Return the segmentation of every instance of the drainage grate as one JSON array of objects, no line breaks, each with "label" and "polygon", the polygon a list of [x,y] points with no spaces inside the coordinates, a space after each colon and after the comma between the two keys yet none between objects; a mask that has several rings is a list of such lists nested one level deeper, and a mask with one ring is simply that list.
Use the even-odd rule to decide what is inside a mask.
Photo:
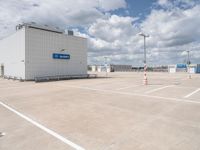
[{"label": "drainage grate", "polygon": [[4,132],[0,132],[0,137],[2,137],[6,135]]}]

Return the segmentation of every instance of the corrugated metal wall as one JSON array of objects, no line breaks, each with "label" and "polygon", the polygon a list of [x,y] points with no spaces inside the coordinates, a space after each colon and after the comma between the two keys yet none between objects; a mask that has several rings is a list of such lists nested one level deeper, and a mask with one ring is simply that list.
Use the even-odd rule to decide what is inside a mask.
[{"label": "corrugated metal wall", "polygon": [[4,66],[4,76],[5,76],[13,78],[15,77],[20,79],[20,78],[24,79],[25,77],[25,66],[24,62],[25,58],[25,31],[26,30],[22,29],[20,30],[14,34],[0,41],[0,64]]},{"label": "corrugated metal wall", "polygon": [[[52,76],[69,75],[78,75],[87,74],[87,39],[73,36],[70,36],[63,34],[41,30],[30,28],[26,28],[26,35],[25,33],[26,39],[26,54],[25,52],[26,58],[25,62],[26,66],[26,79],[31,80],[29,79],[34,79],[36,77]],[[71,58],[69,60],[61,59],[53,59],[52,56],[53,53],[69,54]]]}]

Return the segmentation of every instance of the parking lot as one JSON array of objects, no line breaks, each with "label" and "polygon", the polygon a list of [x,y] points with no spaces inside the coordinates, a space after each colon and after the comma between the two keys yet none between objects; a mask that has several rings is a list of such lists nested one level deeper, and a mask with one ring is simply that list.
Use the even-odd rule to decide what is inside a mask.
[{"label": "parking lot", "polygon": [[149,84],[146,86],[142,84],[143,73],[123,72],[125,73],[109,73],[107,78],[104,73],[100,74],[101,78],[89,79],[80,79],[38,83],[32,82],[22,82],[4,79],[0,78],[0,131],[6,134],[0,138],[0,150],[7,150],[72,150],[70,149],[87,150],[200,150],[200,75],[196,74],[192,74],[192,79],[189,79],[186,73],[169,74],[167,73],[148,73],[148,80]]}]

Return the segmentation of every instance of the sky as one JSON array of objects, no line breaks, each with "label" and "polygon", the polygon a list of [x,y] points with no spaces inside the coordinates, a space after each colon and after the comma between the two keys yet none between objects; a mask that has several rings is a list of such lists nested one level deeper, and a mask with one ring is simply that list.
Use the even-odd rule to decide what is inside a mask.
[{"label": "sky", "polygon": [[74,31],[75,35],[86,37],[88,40],[88,64],[104,64],[104,58],[107,57],[109,64],[127,64],[135,66],[142,66],[144,57],[143,48],[143,38],[138,34],[142,32],[150,36],[146,39],[147,55],[147,62],[149,66],[155,66],[181,63],[185,63],[187,59],[187,51],[190,50],[190,58],[192,63],[200,63],[200,0],[55,0],[0,0],[0,40],[15,32],[15,26],[23,22],[35,22],[38,24],[54,26],[66,30],[70,29]]}]

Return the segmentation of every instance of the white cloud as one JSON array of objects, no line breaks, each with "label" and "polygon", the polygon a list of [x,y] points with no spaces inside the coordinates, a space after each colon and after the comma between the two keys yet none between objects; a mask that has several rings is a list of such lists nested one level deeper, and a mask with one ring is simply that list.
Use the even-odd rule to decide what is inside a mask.
[{"label": "white cloud", "polygon": [[117,0],[118,3],[116,4],[115,0],[112,0],[108,2],[104,0],[86,0],[88,1],[80,0],[61,0],[57,1],[51,0],[11,0],[7,1],[1,2],[0,11],[0,22],[1,20],[0,28],[5,30],[0,31],[0,39],[9,33],[14,32],[15,25],[22,22],[36,22],[40,24],[47,24],[57,26],[64,28],[71,26],[80,26],[84,27],[88,26],[93,23],[96,19],[104,17],[104,13],[113,10],[120,8],[125,8],[126,4],[125,0]]},{"label": "white cloud", "polygon": [[108,18],[104,19],[98,19],[95,23],[90,26],[89,30],[89,34],[96,37],[97,38],[99,38],[109,42],[112,42],[116,40],[127,40],[128,37],[131,36],[137,32],[136,29],[137,28],[134,28],[132,24],[136,19],[131,17],[122,17],[115,15],[113,15]]},{"label": "white cloud", "polygon": [[102,63],[104,56],[110,57],[110,63],[121,63],[137,65],[142,65],[143,53],[143,39],[136,34],[141,31],[151,35],[147,40],[148,63],[154,64],[159,63],[163,64],[172,63],[180,63],[184,61],[185,57],[182,52],[184,50],[192,50],[191,53],[192,62],[199,62],[200,58],[200,15],[200,4],[195,1],[187,0],[158,0],[156,4],[160,7],[154,7],[144,20],[138,22],[137,18],[129,16],[120,16],[115,14],[111,11],[121,8],[127,8],[126,0],[61,0],[57,1],[49,0],[11,0],[1,3],[0,10],[0,38],[1,38],[15,31],[15,25],[24,21],[34,21],[43,24],[48,24],[61,27],[62,28],[74,28],[75,34],[88,38],[89,54],[89,62],[94,63]]},{"label": "white cloud", "polygon": [[[101,64],[103,59],[101,59],[105,56],[109,57],[112,63],[122,63],[129,64],[135,62],[132,60],[134,57],[135,61],[137,56],[137,61],[142,58],[137,54],[141,54],[141,50],[140,48],[143,40],[136,34],[140,31],[139,30],[135,23],[136,19],[138,18],[128,17],[124,17],[115,15],[111,15],[106,18],[102,19],[99,19],[89,27],[88,32],[90,36],[89,41],[89,51],[92,53],[93,57],[91,57],[92,61],[95,63],[99,63]],[[140,62],[142,62],[141,59]]]},{"label": "white cloud", "polygon": [[188,44],[192,42],[199,41],[200,33],[200,28],[199,30],[200,22],[200,18],[198,14],[200,13],[200,6],[196,6],[192,8],[185,10],[181,9],[177,9],[170,11],[157,10],[153,10],[151,14],[148,17],[141,25],[142,29],[146,32],[153,36],[153,37],[150,42],[152,46],[161,47],[170,47],[183,45]]},{"label": "white cloud", "polygon": [[127,5],[125,1],[123,0],[98,0],[99,4],[99,7],[106,11],[113,10],[120,8],[126,8],[127,6],[125,5]]},{"label": "white cloud", "polygon": [[158,4],[161,5],[166,5],[168,2],[168,0],[158,0]]},{"label": "white cloud", "polygon": [[197,3],[198,5],[198,0],[157,0],[157,4],[163,7],[164,8],[171,9],[179,7],[180,8],[189,8],[195,6]]},{"label": "white cloud", "polygon": [[[200,5],[196,5],[188,9],[183,8],[175,7],[168,9],[154,9],[141,24],[139,24],[141,30],[146,33],[151,35],[147,40],[148,62],[152,64],[159,63],[167,64],[176,63],[183,63],[185,60],[185,56],[181,54],[185,50],[191,50],[191,58],[193,58],[193,62],[198,63],[198,58],[200,61],[200,53],[199,49],[200,43],[200,18],[198,14],[200,13]],[[101,60],[97,57],[109,56],[113,62],[119,62],[119,60],[124,63],[132,63],[130,64],[138,63],[142,64],[143,52],[143,42],[142,38],[137,35],[139,31],[133,17],[122,17],[113,15],[108,18],[99,19],[89,27],[90,42],[90,46],[91,52],[95,51],[98,55],[94,54],[97,60]]]},{"label": "white cloud", "polygon": [[[176,7],[172,9],[168,10],[163,9],[159,10],[153,10],[149,16],[147,18],[141,25],[142,30],[150,34],[152,38],[149,38],[148,42],[151,52],[151,57],[154,57],[154,52],[157,51],[160,53],[160,57],[163,61],[163,58],[166,62],[177,63],[182,63],[185,59],[184,55],[181,55],[182,51],[187,50],[191,50],[191,58],[193,58],[193,62],[199,63],[200,57],[200,50],[195,47],[199,47],[200,39],[200,28],[199,30],[200,22],[200,16],[198,15],[200,12],[200,5],[195,5],[194,7],[188,8],[187,9],[183,8]],[[153,48],[157,48],[156,50]],[[168,53],[165,52],[167,51]]]}]

